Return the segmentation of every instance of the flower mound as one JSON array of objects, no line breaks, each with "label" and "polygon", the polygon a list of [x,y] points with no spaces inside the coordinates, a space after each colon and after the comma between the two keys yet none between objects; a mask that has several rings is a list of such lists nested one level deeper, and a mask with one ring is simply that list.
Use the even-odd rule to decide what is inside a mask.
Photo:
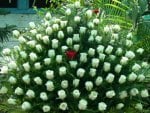
[{"label": "flower mound", "polygon": [[15,46],[13,50],[5,49],[3,50],[3,54],[8,57],[11,56],[11,60],[7,65],[2,68],[2,72],[8,75],[6,83],[10,83],[0,88],[0,93],[3,94],[8,93],[9,96],[8,103],[15,105],[15,104],[20,105],[23,110],[46,112],[54,112],[58,113],[64,111],[69,113],[73,113],[74,111],[78,111],[94,113],[108,111],[113,108],[121,110],[132,105],[137,109],[142,110],[143,106],[139,101],[149,96],[148,92],[143,83],[146,77],[139,71],[149,66],[146,62],[139,63],[136,57],[145,51],[140,47],[137,51],[129,50],[133,43],[132,42],[132,34],[130,33],[123,37],[121,34],[121,30],[119,25],[108,25],[103,28],[100,22],[99,15],[94,13],[93,10],[82,9],[78,1],[72,6],[68,7],[67,9],[63,8],[65,13],[60,18],[54,17],[48,12],[44,18],[41,24],[37,25],[33,22],[29,22],[29,29],[22,33],[16,30],[13,33],[14,37],[18,38],[20,44],[19,46]]}]

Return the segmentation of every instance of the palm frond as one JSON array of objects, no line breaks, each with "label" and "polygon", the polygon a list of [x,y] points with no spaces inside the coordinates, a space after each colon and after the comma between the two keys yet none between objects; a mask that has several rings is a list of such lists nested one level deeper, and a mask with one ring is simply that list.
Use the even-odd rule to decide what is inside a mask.
[{"label": "palm frond", "polygon": [[11,35],[12,30],[16,27],[13,25],[6,25],[6,27],[2,28],[0,28],[0,42],[2,42],[2,43],[9,40],[9,39]]}]

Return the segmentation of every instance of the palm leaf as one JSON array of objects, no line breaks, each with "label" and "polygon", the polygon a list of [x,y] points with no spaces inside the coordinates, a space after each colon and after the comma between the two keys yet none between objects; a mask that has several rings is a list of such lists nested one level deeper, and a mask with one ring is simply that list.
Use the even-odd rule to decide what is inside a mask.
[{"label": "palm leaf", "polygon": [[6,27],[2,28],[0,28],[0,42],[2,42],[2,43],[9,40],[9,39],[11,35],[12,30],[16,27],[13,25],[8,25],[10,26],[6,25]]}]

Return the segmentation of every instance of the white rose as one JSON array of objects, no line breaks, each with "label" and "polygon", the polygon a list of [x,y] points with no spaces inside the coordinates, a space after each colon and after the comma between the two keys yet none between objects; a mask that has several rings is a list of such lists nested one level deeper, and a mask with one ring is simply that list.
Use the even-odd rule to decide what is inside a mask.
[{"label": "white rose", "polygon": [[125,106],[124,105],[123,103],[119,103],[118,105],[117,103],[116,109],[120,110],[121,109]]},{"label": "white rose", "polygon": [[34,91],[29,89],[26,93],[26,95],[30,98],[34,98],[35,96],[35,92]]},{"label": "white rose", "polygon": [[41,45],[39,44],[35,46],[37,51],[39,52],[43,52],[41,51],[43,50]]},{"label": "white rose", "polygon": [[49,65],[51,62],[51,58],[45,58],[44,60],[44,64],[47,65]]},{"label": "white rose", "polygon": [[117,48],[116,53],[114,53],[118,56],[122,55],[123,52],[122,48]]},{"label": "white rose", "polygon": [[85,87],[87,91],[91,91],[93,87],[93,82],[91,81],[86,81],[85,83]]},{"label": "white rose", "polygon": [[34,68],[37,70],[40,70],[41,68],[41,64],[38,62],[34,64]]},{"label": "white rose", "polygon": [[98,92],[94,91],[92,91],[89,95],[89,99],[91,100],[95,100],[97,98],[98,94]]},{"label": "white rose", "polygon": [[7,87],[3,86],[2,86],[0,90],[0,94],[6,94],[8,91]]},{"label": "white rose", "polygon": [[57,24],[53,24],[52,27],[54,31],[60,30],[59,29],[59,25]]},{"label": "white rose", "polygon": [[119,31],[121,30],[120,25],[117,25],[117,24],[113,26],[113,29],[118,32]]},{"label": "white rose", "polygon": [[49,51],[48,49],[48,57],[53,58],[51,57],[55,57],[55,50],[54,49],[50,49]]},{"label": "white rose", "polygon": [[114,80],[115,76],[111,73],[109,73],[106,78],[106,80],[108,83],[112,83]]},{"label": "white rose", "polygon": [[89,48],[88,52],[89,56],[94,56],[95,54],[95,49],[91,48]]},{"label": "white rose", "polygon": [[101,103],[98,103],[98,110],[101,111],[105,111],[107,109],[107,105],[103,102],[99,102]]},{"label": "white rose", "polygon": [[79,68],[77,71],[77,76],[79,77],[83,77],[85,73],[85,70],[83,68]]},{"label": "white rose", "polygon": [[43,112],[49,112],[51,108],[49,107],[51,106],[45,105],[42,107]]},{"label": "white rose", "polygon": [[36,54],[36,53],[31,52],[29,55],[31,61],[36,61],[38,58]]},{"label": "white rose", "polygon": [[87,10],[85,14],[89,20],[92,16],[92,10]]},{"label": "white rose", "polygon": [[28,72],[30,71],[30,66],[29,62],[27,62],[22,65],[25,71]]},{"label": "white rose", "polygon": [[47,91],[53,91],[54,89],[54,83],[51,81],[47,81],[45,85],[47,89]]},{"label": "white rose", "polygon": [[93,58],[92,61],[92,67],[93,67],[97,68],[99,65],[99,61],[100,63],[99,59],[95,58]]},{"label": "white rose", "polygon": [[38,85],[42,85],[42,79],[39,77],[35,77],[34,80],[34,82]]},{"label": "white rose", "polygon": [[100,86],[102,84],[103,80],[104,79],[100,76],[98,76],[95,81],[96,86]]},{"label": "white rose", "polygon": [[36,26],[34,22],[29,22],[29,27],[32,29],[34,29]]},{"label": "white rose", "polygon": [[133,59],[135,57],[135,53],[132,51],[128,51],[125,53],[125,57],[130,58],[128,59]]},{"label": "white rose", "polygon": [[73,82],[73,86],[77,87],[79,84],[80,80],[78,79],[74,79]]},{"label": "white rose", "polygon": [[97,25],[99,24],[100,20],[98,18],[94,18],[96,19],[93,19],[93,23]]},{"label": "white rose", "polygon": [[111,39],[114,40],[118,40],[119,39],[119,35],[117,33],[113,33]]},{"label": "white rose", "polygon": [[142,111],[143,109],[143,105],[141,103],[137,103],[135,106],[135,109]]},{"label": "white rose", "polygon": [[97,49],[97,53],[103,53],[104,49],[104,46],[102,45],[98,45]]},{"label": "white rose", "polygon": [[114,90],[111,90],[106,92],[106,97],[109,98],[113,98],[116,94]]},{"label": "white rose", "polygon": [[131,47],[133,44],[133,42],[132,41],[127,39],[126,41],[126,45],[127,47]]},{"label": "white rose", "polygon": [[36,38],[37,40],[41,40],[42,39],[42,35],[40,34],[36,34]]},{"label": "white rose", "polygon": [[80,34],[82,34],[86,33],[86,29],[88,28],[85,27],[80,27],[80,31],[79,29]]},{"label": "white rose", "polygon": [[23,79],[22,80],[27,84],[31,83],[30,82],[30,76],[31,75],[27,74],[21,78]]},{"label": "white rose", "polygon": [[88,103],[85,99],[81,99],[79,102],[78,107],[80,110],[86,110],[87,108]]},{"label": "white rose", "polygon": [[101,53],[99,54],[99,58],[101,61],[105,61],[104,60],[106,56],[105,54]]},{"label": "white rose", "polygon": [[4,48],[2,52],[4,56],[5,55],[7,55],[5,56],[10,55],[11,51],[9,48],[5,48],[5,50]]},{"label": "white rose", "polygon": [[76,88],[73,92],[73,97],[75,98],[79,98],[80,96],[80,91],[77,89]]},{"label": "white rose", "polygon": [[59,41],[56,39],[53,39],[52,42],[52,48],[56,49],[57,47],[58,49],[58,45]]},{"label": "white rose", "polygon": [[67,33],[69,34],[73,32],[73,28],[71,27],[67,27]]},{"label": "white rose", "polygon": [[15,105],[16,105],[16,99],[10,98],[7,100],[8,104]]},{"label": "white rose", "polygon": [[115,71],[116,73],[120,73],[122,68],[122,65],[118,64],[115,66]]},{"label": "white rose", "polygon": [[138,48],[136,52],[141,55],[143,54],[144,50],[143,48]]},{"label": "white rose", "polygon": [[73,41],[75,42],[79,42],[80,40],[79,34],[74,34],[73,37]]},{"label": "white rose", "polygon": [[13,36],[18,37],[19,37],[20,33],[18,30],[13,30],[12,34],[13,32]]},{"label": "white rose", "polygon": [[95,40],[97,43],[101,43],[102,39],[102,37],[101,36],[97,36],[96,35]]},{"label": "white rose", "polygon": [[62,46],[61,48],[62,52],[64,52],[69,48],[66,46]]},{"label": "white rose", "polygon": [[47,35],[51,35],[53,32],[52,28],[51,27],[47,27],[46,29],[46,33]]},{"label": "white rose", "polygon": [[27,44],[29,47],[34,48],[36,45],[36,41],[32,40],[33,41],[28,41]]},{"label": "white rose", "polygon": [[74,19],[75,22],[78,23],[80,22],[81,18],[80,16],[75,16]]},{"label": "white rose", "polygon": [[64,99],[66,98],[66,92],[63,90],[59,90],[57,93],[59,98],[63,100]]},{"label": "white rose", "polygon": [[47,70],[46,73],[46,78],[51,80],[52,79],[54,78],[54,71],[52,70]]},{"label": "white rose", "polygon": [[108,25],[104,27],[104,32],[107,33],[111,32],[113,30],[109,27],[111,26],[108,26]]},{"label": "white rose", "polygon": [[67,26],[68,21],[60,21],[60,25],[62,29],[63,28]]},{"label": "white rose", "polygon": [[63,39],[64,38],[64,34],[63,31],[59,31],[57,36],[58,36],[59,39]]},{"label": "white rose", "polygon": [[69,16],[70,14],[71,16],[71,9],[69,7],[67,10],[66,8],[65,14]]},{"label": "white rose", "polygon": [[40,93],[40,97],[43,101],[47,101],[48,99],[47,93],[46,92],[42,92]]},{"label": "white rose", "polygon": [[42,37],[43,43],[45,44],[49,44],[50,40],[49,41],[49,36],[46,35]]},{"label": "white rose", "polygon": [[137,79],[137,75],[136,74],[132,72],[133,73],[129,74],[128,78],[129,82],[130,80],[131,82],[136,80]]},{"label": "white rose", "polygon": [[35,36],[37,34],[37,30],[35,29],[31,29],[33,30],[30,30],[31,35]]},{"label": "white rose", "polygon": [[59,110],[60,109],[64,111],[68,109],[68,106],[66,102],[62,102],[59,106]]},{"label": "white rose", "polygon": [[127,35],[128,40],[129,39],[133,37],[132,31],[131,33],[130,31]]},{"label": "white rose", "polygon": [[66,44],[70,46],[74,43],[73,42],[72,38],[67,38],[66,43]]},{"label": "white rose", "polygon": [[93,41],[94,43],[94,36],[92,35],[90,35],[88,39],[88,42],[92,43]]},{"label": "white rose", "polygon": [[126,98],[128,95],[127,91],[121,91],[119,94],[119,98],[122,99]]},{"label": "white rose", "polygon": [[78,1],[77,0],[74,4],[75,8],[80,8],[80,2]]},{"label": "white rose", "polygon": [[122,57],[120,61],[121,66],[122,65],[126,65],[127,64],[129,59],[126,57]]},{"label": "white rose", "polygon": [[21,51],[20,54],[20,56],[24,59],[28,58],[27,57],[27,53],[25,51]]},{"label": "white rose", "polygon": [[149,93],[147,89],[145,89],[141,91],[141,97],[145,98],[149,97]]},{"label": "white rose", "polygon": [[73,47],[75,51],[79,51],[80,47],[80,45],[79,44],[75,44]]},{"label": "white rose", "polygon": [[141,66],[139,64],[135,63],[132,67],[132,71],[134,71],[135,72],[140,70],[141,68]]},{"label": "white rose", "polygon": [[97,74],[96,73],[97,70],[93,68],[90,68],[90,70],[89,75],[93,77]]},{"label": "white rose", "polygon": [[132,88],[130,91],[130,95],[133,96],[135,96],[139,94],[139,92],[137,88]]},{"label": "white rose", "polygon": [[113,47],[110,45],[108,45],[106,49],[105,48],[105,52],[108,54],[111,54],[113,50]]},{"label": "white rose", "polygon": [[47,12],[45,16],[45,18],[48,20],[52,18],[50,17],[52,17],[50,12]]},{"label": "white rose", "polygon": [[17,69],[17,65],[15,61],[10,61],[12,62],[8,63],[8,67],[11,69]]},{"label": "white rose", "polygon": [[97,34],[97,30],[91,30],[91,34],[92,36],[96,36]]},{"label": "white rose", "polygon": [[145,80],[145,76],[142,74],[140,74],[140,76],[139,74],[137,78],[139,82],[143,82]]},{"label": "white rose", "polygon": [[145,68],[149,68],[149,66],[148,62],[142,62],[142,67]]},{"label": "white rose", "polygon": [[21,108],[26,111],[27,110],[31,109],[31,104],[28,102],[26,101],[22,103]]},{"label": "white rose", "polygon": [[94,23],[90,22],[89,23],[88,21],[87,26],[92,29],[94,28]]},{"label": "white rose", "polygon": [[68,88],[68,81],[67,80],[63,80],[61,83],[61,87],[65,89]]},{"label": "white rose", "polygon": [[22,88],[18,87],[15,89],[15,94],[18,95],[23,95],[23,93],[24,93]]},{"label": "white rose", "polygon": [[126,81],[126,76],[125,75],[121,75],[118,82],[121,84],[125,83]]},{"label": "white rose", "polygon": [[76,68],[78,63],[77,61],[69,61],[70,67],[72,68]]},{"label": "white rose", "polygon": [[19,46],[14,46],[14,51],[17,52],[19,51],[20,53],[21,49]]},{"label": "white rose", "polygon": [[111,67],[111,64],[108,62],[104,62],[103,68],[105,72],[106,72],[110,71]]},{"label": "white rose", "polygon": [[15,78],[16,77],[10,76],[8,80],[10,82],[8,83],[15,84],[17,83],[17,79]]},{"label": "white rose", "polygon": [[1,69],[1,73],[3,74],[7,74],[8,72],[8,66],[3,66]]},{"label": "white rose", "polygon": [[60,67],[59,70],[59,74],[60,76],[65,75],[66,75],[67,70],[66,67],[62,66],[64,67]]},{"label": "white rose", "polygon": [[114,61],[116,58],[116,56],[114,55],[109,55],[109,59],[112,61]]}]

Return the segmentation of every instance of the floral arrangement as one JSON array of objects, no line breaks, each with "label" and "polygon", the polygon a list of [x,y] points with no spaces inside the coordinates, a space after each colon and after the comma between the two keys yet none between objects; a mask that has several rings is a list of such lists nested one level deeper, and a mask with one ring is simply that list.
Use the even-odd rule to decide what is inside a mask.
[{"label": "floral arrangement", "polygon": [[78,1],[73,4],[62,8],[63,12],[63,16],[52,17],[50,12],[47,12],[42,22],[36,25],[33,21],[29,23],[29,28],[22,33],[16,30],[13,31],[13,36],[17,38],[20,43],[19,46],[16,46],[11,50],[7,48],[2,51],[4,55],[11,58],[8,63],[8,64],[2,67],[2,71],[6,76],[7,80],[2,82],[3,85],[0,90],[0,94],[7,94],[9,98],[7,100],[9,104],[21,106],[22,110],[32,112],[48,112],[50,113],[55,112],[76,113],[81,111],[83,113],[92,113],[107,112],[111,109],[115,109],[119,111],[123,111],[127,108],[131,106],[139,110],[143,110],[143,100],[149,97],[149,93],[144,84],[145,76],[141,71],[149,66],[147,62],[139,62],[138,57],[143,53],[144,49],[140,48],[136,50],[131,49],[132,43],[132,33],[123,33],[123,31],[119,25],[107,25],[103,26],[102,21],[99,15],[99,10],[94,10],[83,8]]}]

